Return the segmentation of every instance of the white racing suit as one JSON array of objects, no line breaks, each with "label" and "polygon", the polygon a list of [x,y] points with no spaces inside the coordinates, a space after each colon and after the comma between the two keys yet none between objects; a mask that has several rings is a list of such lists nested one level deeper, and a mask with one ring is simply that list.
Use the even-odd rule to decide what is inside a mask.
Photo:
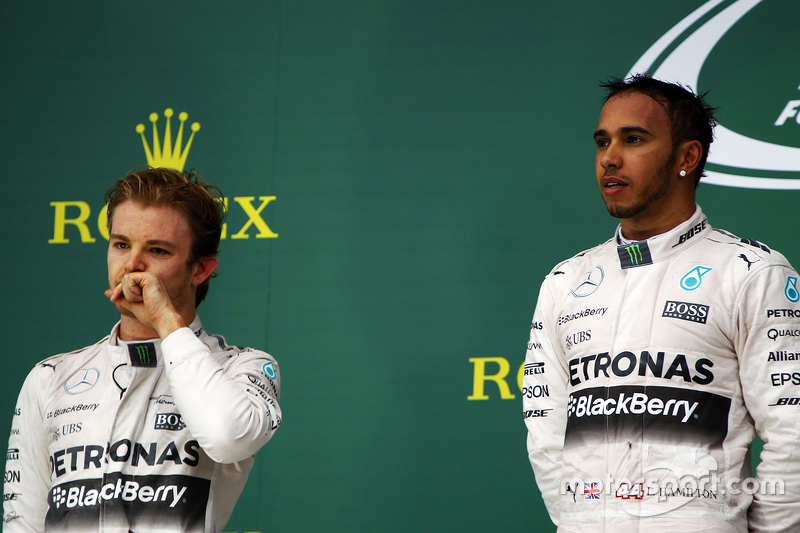
[{"label": "white racing suit", "polygon": [[280,385],[277,362],[265,352],[225,345],[224,338],[207,334],[196,317],[191,326],[176,331],[162,341],[131,344],[118,343],[116,326],[110,336],[91,346],[44,360],[30,372],[21,391],[14,416],[6,466],[4,529],[6,533],[37,531],[58,532],[219,532],[224,527],[244,486],[256,453],[270,438],[282,420],[278,401]]},{"label": "white racing suit", "polygon": [[[549,513],[559,532],[748,531],[759,531],[800,531],[800,302],[797,273],[782,255],[757,242],[712,229],[698,206],[693,217],[667,233],[622,247],[613,239],[557,265],[543,282],[533,320],[523,376],[523,409],[528,432],[529,458]],[[751,478],[748,448],[757,433],[765,442],[755,480]]]}]

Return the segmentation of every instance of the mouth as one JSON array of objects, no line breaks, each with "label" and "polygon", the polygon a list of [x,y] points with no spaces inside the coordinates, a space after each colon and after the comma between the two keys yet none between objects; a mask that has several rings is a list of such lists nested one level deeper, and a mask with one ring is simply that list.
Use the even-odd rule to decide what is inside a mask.
[{"label": "mouth", "polygon": [[623,179],[613,176],[604,176],[601,180],[601,187],[602,191],[606,194],[611,195],[617,194],[629,186]]}]

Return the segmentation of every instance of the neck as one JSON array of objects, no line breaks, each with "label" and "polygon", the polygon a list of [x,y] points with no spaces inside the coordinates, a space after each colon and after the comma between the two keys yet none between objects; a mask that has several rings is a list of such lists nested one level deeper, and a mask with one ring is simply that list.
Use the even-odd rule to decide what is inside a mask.
[{"label": "neck", "polygon": [[[143,324],[133,317],[122,315],[118,335],[119,339],[125,341],[132,341],[134,342],[162,338],[156,330]],[[191,324],[195,317],[195,312],[180,315],[182,322],[168,329],[170,332],[175,330],[178,326]]]},{"label": "neck", "polygon": [[143,325],[136,319],[123,315],[121,318],[118,336],[120,340],[127,341],[141,341],[159,338],[158,333],[153,329]]},{"label": "neck", "polygon": [[673,208],[665,212],[661,212],[654,215],[645,215],[644,213],[638,216],[627,218],[621,220],[621,228],[622,234],[626,239],[640,241],[665,233],[671,230],[689,219],[694,215],[696,208],[693,199],[691,203],[687,203]]}]

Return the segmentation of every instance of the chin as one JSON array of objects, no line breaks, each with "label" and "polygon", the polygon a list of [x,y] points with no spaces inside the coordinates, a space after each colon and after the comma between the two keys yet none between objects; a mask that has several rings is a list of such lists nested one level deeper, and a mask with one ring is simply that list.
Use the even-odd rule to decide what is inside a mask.
[{"label": "chin", "polygon": [[606,206],[608,211],[611,216],[616,218],[623,219],[631,218],[643,212],[647,206],[638,204],[630,205],[620,205],[606,202]]},{"label": "chin", "polygon": [[136,318],[135,314],[129,309],[128,308],[123,306],[120,302],[116,302],[115,305],[116,308],[121,315],[126,316],[132,318]]},{"label": "chin", "polygon": [[624,218],[620,214],[620,212],[625,209],[623,207],[608,200],[604,199],[606,208],[610,216],[617,218]]}]

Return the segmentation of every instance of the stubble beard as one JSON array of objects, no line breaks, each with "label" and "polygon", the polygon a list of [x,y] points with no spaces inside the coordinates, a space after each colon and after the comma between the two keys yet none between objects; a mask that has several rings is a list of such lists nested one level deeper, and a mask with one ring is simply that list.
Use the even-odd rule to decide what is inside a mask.
[{"label": "stubble beard", "polygon": [[136,319],[136,317],[134,313],[129,309],[123,305],[120,301],[116,301],[118,302],[115,302],[115,306],[119,313],[122,315],[127,317]]},{"label": "stubble beard", "polygon": [[606,201],[606,206],[609,213],[612,217],[623,219],[632,218],[642,213],[654,202],[666,196],[669,191],[672,184],[671,170],[677,155],[674,149],[667,161],[658,171],[655,177],[641,192],[638,199],[629,205],[619,205]]}]

